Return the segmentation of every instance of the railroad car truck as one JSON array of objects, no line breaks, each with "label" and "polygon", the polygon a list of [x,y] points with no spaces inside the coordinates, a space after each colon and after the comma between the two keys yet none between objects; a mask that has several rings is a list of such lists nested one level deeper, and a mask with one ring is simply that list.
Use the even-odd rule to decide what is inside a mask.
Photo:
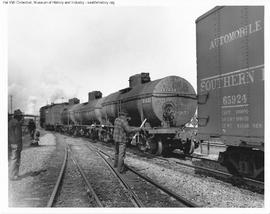
[{"label": "railroad car truck", "polygon": [[264,6],[219,6],[211,10],[196,20],[197,73],[198,103],[198,121],[199,125],[197,137],[202,141],[209,141],[214,138],[220,138],[227,147],[227,150],[219,154],[219,161],[226,166],[229,171],[235,175],[249,177],[256,179],[263,180],[264,176]]}]

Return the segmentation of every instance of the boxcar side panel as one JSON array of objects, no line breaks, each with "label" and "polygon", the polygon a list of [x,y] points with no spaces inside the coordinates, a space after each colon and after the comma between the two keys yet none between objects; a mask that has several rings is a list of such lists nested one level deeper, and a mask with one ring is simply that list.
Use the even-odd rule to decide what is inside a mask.
[{"label": "boxcar side panel", "polygon": [[[198,86],[199,104],[198,110],[199,118],[199,135],[206,137],[214,136],[238,139],[233,142],[238,143],[250,140],[261,143],[264,135],[264,8],[261,6],[229,6],[218,9],[209,15],[201,19],[197,23],[197,67],[198,77],[197,82]],[[208,97],[202,102],[200,102],[200,97]]]}]

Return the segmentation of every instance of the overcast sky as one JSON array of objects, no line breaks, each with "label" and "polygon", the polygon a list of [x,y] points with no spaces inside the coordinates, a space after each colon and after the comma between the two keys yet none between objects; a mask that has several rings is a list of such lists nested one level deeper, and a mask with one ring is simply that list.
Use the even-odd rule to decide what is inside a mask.
[{"label": "overcast sky", "polygon": [[40,107],[52,102],[61,102],[73,97],[78,97],[82,102],[86,102],[88,92],[99,89],[105,96],[128,86],[128,80],[131,75],[143,72],[149,72],[152,80],[172,75],[176,75],[187,79],[196,90],[196,54],[195,19],[218,4],[214,1],[181,1],[181,4],[137,6],[133,5],[125,6],[100,7],[82,6],[56,6],[52,7],[46,6],[39,7],[33,6],[10,7],[8,11],[8,94],[13,96],[13,110],[19,108],[26,113],[37,114]]}]

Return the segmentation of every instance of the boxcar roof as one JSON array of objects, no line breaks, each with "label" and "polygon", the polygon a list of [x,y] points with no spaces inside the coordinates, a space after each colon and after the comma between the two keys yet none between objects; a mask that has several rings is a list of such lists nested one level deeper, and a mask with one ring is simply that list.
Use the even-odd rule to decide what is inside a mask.
[{"label": "boxcar roof", "polygon": [[218,10],[222,9],[224,6],[217,6],[215,7],[209,11],[197,18],[195,22],[197,23],[201,20],[205,18]]}]

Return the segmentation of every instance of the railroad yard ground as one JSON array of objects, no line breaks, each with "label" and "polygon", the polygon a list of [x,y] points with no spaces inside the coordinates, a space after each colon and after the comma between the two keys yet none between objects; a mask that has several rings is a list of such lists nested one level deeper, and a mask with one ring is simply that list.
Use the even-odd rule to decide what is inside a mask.
[{"label": "railroad yard ground", "polygon": [[[151,178],[166,187],[202,207],[219,207],[223,208],[230,207],[243,207],[247,208],[254,207],[259,208],[264,207],[264,195],[248,190],[240,188],[229,183],[218,180],[210,176],[199,174],[196,170],[181,166],[170,162],[168,157],[168,162],[159,160],[155,158],[144,157],[143,155],[137,155],[128,151],[126,157],[126,161],[127,165],[137,169],[143,174]],[[21,179],[17,181],[9,181],[9,207],[45,207],[52,191],[57,177],[57,173],[60,169],[64,156],[62,151],[64,147],[61,142],[69,143],[76,146],[76,151],[82,144],[89,144],[105,151],[113,157],[113,147],[99,142],[94,143],[85,138],[75,138],[57,133],[48,132],[41,130],[40,146],[36,147],[29,147],[30,139],[27,135],[23,138],[24,146],[22,153],[22,160],[20,170]],[[89,207],[86,202],[87,196],[83,189],[79,181],[71,186],[75,188],[71,196],[75,199],[60,198],[59,206],[66,207]],[[78,176],[75,171],[72,170],[74,182]],[[93,164],[93,158],[84,158]],[[130,178],[130,171],[123,175]],[[117,207],[113,200],[110,207]],[[154,207],[165,206],[158,203]],[[98,169],[95,165],[90,167]]]}]

